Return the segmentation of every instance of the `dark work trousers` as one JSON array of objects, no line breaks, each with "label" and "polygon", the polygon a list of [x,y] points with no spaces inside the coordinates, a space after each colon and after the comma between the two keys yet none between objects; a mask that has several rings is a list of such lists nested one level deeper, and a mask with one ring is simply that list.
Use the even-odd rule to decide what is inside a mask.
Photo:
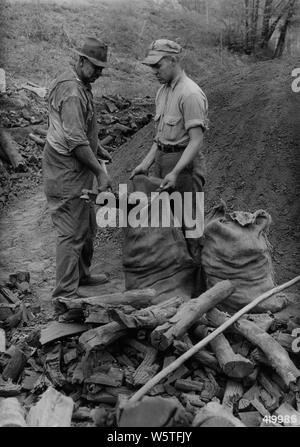
[{"label": "dark work trousers", "polygon": [[60,296],[70,297],[76,294],[81,279],[88,276],[93,254],[93,242],[96,232],[96,221],[94,205],[79,198],[83,188],[91,189],[94,175],[73,156],[61,155],[47,143],[44,150],[43,165],[44,189],[53,223],[57,233],[56,254],[56,284],[53,294],[53,298]]},{"label": "dark work trousers", "polygon": [[[204,169],[205,169],[203,156],[200,152],[186,168],[182,170],[178,176],[176,186],[176,190],[182,194],[185,192],[192,192],[192,203],[193,219],[196,215],[195,211],[196,201],[196,192],[202,192],[204,183]],[[170,173],[177,163],[183,152],[169,153],[165,153],[157,150],[154,169],[155,175],[163,179],[168,173]],[[200,265],[201,245],[201,238],[186,238],[187,245],[190,253],[196,264]],[[183,229],[185,233],[186,228],[185,221],[183,216]]]},{"label": "dark work trousers", "polygon": [[[185,192],[192,192],[192,199],[193,217],[195,217],[195,210],[196,192],[202,192],[205,180],[205,162],[203,154],[199,153],[194,159],[178,176],[176,186],[176,190],[182,194]],[[205,281],[203,275],[203,271],[201,267],[201,259],[202,237],[198,238],[186,238],[187,246],[190,254],[197,266],[195,274],[195,285],[193,295],[194,297],[205,291]],[[158,150],[156,154],[154,169],[154,172],[157,177],[163,178],[174,169],[183,152],[169,153],[165,153]],[[184,234],[185,234],[185,227],[184,216],[182,221]]]}]

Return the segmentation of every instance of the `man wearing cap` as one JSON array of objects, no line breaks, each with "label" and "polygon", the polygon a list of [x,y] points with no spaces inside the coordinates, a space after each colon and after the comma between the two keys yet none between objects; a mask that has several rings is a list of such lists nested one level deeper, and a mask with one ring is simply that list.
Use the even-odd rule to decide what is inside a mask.
[{"label": "man wearing cap", "polygon": [[96,157],[97,153],[101,158],[110,159],[109,154],[99,146],[98,137],[91,85],[101,74],[103,69],[107,64],[107,46],[93,38],[88,38],[80,50],[75,50],[79,57],[75,66],[66,71],[53,81],[49,90],[49,125],[43,159],[44,189],[53,223],[57,233],[56,258],[56,284],[53,294],[53,298],[60,296],[75,299],[78,295],[78,286],[83,285],[96,285],[107,281],[106,275],[91,276],[89,270],[93,253],[93,241],[96,231],[96,219],[93,205],[80,198],[83,189],[92,189],[96,178],[99,191],[106,191],[110,186],[110,179]]},{"label": "man wearing cap", "polygon": [[[208,104],[206,96],[199,86],[186,75],[179,63],[179,56],[182,50],[181,46],[177,43],[166,39],[155,40],[150,46],[147,57],[142,63],[150,66],[159,81],[162,85],[156,94],[156,113],[155,117],[156,133],[153,144],[149,152],[143,160],[132,172],[131,178],[137,174],[147,173],[151,165],[155,162],[155,172],[157,176],[163,178],[161,185],[162,189],[175,189],[182,193],[187,192],[202,192],[205,180],[205,162],[202,150],[204,133],[208,127]],[[190,253],[196,263],[200,266],[200,244],[198,238],[188,238],[187,243]],[[195,217],[196,197],[193,193],[193,217]],[[188,226],[183,215],[183,228]]]}]

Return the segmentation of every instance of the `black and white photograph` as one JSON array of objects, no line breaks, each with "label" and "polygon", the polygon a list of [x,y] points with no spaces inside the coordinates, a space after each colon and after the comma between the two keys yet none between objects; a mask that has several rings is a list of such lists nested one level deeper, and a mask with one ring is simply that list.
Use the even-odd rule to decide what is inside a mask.
[{"label": "black and white photograph", "polygon": [[80,428],[99,428],[95,433],[102,445],[198,445],[205,432],[201,428],[250,427],[300,427],[300,1],[294,0],[0,0],[0,428],[68,428],[68,435],[83,433]]}]

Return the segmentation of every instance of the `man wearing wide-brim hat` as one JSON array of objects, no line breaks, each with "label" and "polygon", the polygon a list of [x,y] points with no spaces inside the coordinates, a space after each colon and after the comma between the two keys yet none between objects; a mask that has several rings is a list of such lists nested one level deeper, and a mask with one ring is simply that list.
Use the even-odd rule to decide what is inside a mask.
[{"label": "man wearing wide-brim hat", "polygon": [[[151,43],[146,57],[143,61],[143,64],[150,66],[158,80],[162,85],[156,94],[156,113],[155,117],[156,133],[152,147],[144,159],[133,171],[131,177],[140,173],[147,173],[151,165],[155,162],[155,172],[157,176],[163,179],[161,185],[162,189],[175,189],[182,193],[187,192],[192,192],[194,217],[196,205],[196,192],[202,192],[205,181],[205,163],[203,151],[203,137],[208,127],[208,104],[206,96],[200,87],[186,75],[180,64],[180,57],[183,49],[178,43],[167,39],[160,39]],[[191,254],[196,263],[200,265],[200,256],[201,250],[198,238],[187,238],[187,244]],[[188,225],[183,221],[184,230]]]},{"label": "man wearing wide-brim hat", "polygon": [[107,46],[103,43],[94,38],[87,38],[83,46],[75,52],[78,56],[76,65],[63,73],[54,80],[49,89],[49,126],[43,158],[44,189],[53,223],[57,232],[56,261],[56,284],[53,293],[53,298],[60,296],[68,298],[78,298],[78,286],[83,285],[96,285],[107,281],[106,274],[92,276],[89,271],[93,254],[93,241],[96,231],[96,222],[94,206],[80,198],[83,189],[92,189],[94,180],[97,180],[99,191],[106,191],[110,186],[110,179],[97,158],[110,159],[109,154],[99,146],[95,112],[91,88],[91,84],[97,80],[107,65]]}]

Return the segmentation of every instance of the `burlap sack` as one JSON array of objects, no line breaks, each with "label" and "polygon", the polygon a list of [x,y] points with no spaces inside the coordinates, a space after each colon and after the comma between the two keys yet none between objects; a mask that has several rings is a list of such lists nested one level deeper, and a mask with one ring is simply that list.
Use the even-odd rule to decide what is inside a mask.
[{"label": "burlap sack", "polygon": [[[158,293],[158,302],[177,294],[190,298],[192,293],[195,269],[193,261],[189,254],[181,228],[174,227],[174,219],[170,207],[170,202],[167,203],[169,210],[164,209],[163,212],[170,212],[171,220],[170,218],[171,226],[167,227],[160,226],[156,228],[150,227],[142,227],[134,228],[128,227],[124,229],[123,256],[123,265],[125,276],[125,283],[126,289],[135,289],[147,287],[154,288]],[[135,191],[141,191],[147,194],[150,199],[151,193],[157,190],[161,180],[156,178],[139,175],[134,178],[129,189],[129,193]],[[149,218],[151,205],[149,200],[146,206]]]},{"label": "burlap sack", "polygon": [[[231,280],[236,288],[234,293],[218,307],[229,312],[238,310],[263,293],[275,287],[271,253],[271,248],[267,238],[267,234],[271,221],[271,217],[265,210],[259,210],[254,213],[236,211],[231,213],[226,212],[225,204],[223,203],[211,211],[206,218],[202,254],[202,263],[205,273],[208,289],[219,281],[227,279]],[[274,296],[254,308],[252,312],[263,312],[267,311],[276,312],[285,307],[288,302],[287,297],[281,293]]]}]

